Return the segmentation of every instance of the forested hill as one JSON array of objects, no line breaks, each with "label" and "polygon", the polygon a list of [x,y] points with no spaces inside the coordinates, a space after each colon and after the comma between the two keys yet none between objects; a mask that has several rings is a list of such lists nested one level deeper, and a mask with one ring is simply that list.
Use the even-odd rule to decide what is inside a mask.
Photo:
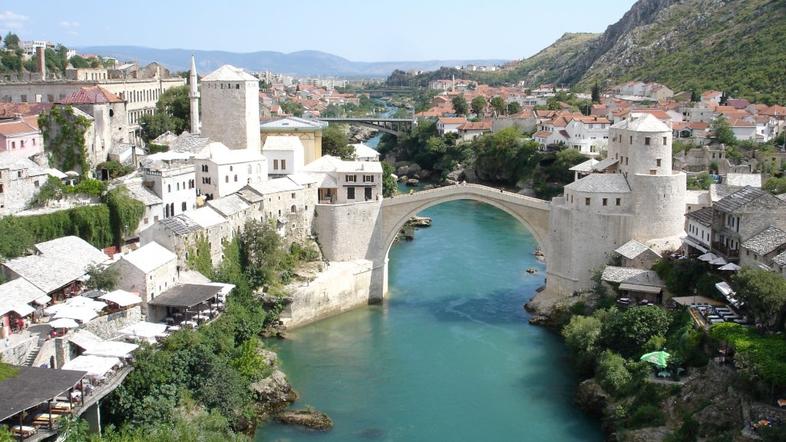
[{"label": "forested hill", "polygon": [[523,81],[530,85],[553,82],[574,85],[587,90],[596,82],[607,85],[629,80],[658,81],[677,91],[693,89],[716,89],[760,101],[786,102],[786,0],[640,0],[618,21],[601,34],[566,34],[552,45],[532,57],[510,64],[501,72],[474,74],[473,78],[490,83],[511,83]]}]

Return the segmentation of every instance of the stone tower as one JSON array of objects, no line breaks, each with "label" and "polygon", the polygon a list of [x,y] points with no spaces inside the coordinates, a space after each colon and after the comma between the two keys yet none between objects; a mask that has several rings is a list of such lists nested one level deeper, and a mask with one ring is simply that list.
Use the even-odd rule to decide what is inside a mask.
[{"label": "stone tower", "polygon": [[672,171],[672,133],[670,127],[650,114],[635,114],[609,128],[608,158],[595,166],[601,166],[600,173],[593,173],[566,186],[563,195],[552,200],[549,224],[549,239],[547,249],[547,293],[558,297],[588,290],[593,286],[592,275],[606,266],[613,251],[627,242],[634,239],[661,253],[681,247],[680,237],[684,235],[684,221],[686,186],[686,177],[684,173]]},{"label": "stone tower", "polygon": [[232,149],[250,149],[261,152],[259,105],[259,88],[258,79],[239,68],[229,65],[225,65],[201,79],[201,102],[202,118],[201,135],[222,143]]},{"label": "stone tower", "polygon": [[189,78],[189,90],[190,108],[191,130],[191,134],[200,134],[200,125],[199,98],[200,96],[197,83],[198,81],[194,55],[192,55],[191,64],[191,68]]}]

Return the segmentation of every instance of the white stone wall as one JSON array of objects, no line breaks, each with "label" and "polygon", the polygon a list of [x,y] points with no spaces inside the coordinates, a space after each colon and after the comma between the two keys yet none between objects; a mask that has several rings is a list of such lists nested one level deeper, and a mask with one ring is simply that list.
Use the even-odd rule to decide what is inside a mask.
[{"label": "white stone wall", "polygon": [[141,307],[136,306],[125,310],[106,315],[100,316],[90,321],[84,325],[84,329],[94,334],[103,339],[110,339],[114,337],[119,330],[127,326],[142,321]]},{"label": "white stone wall", "polygon": [[118,270],[118,277],[117,288],[128,291],[138,293],[142,299],[144,305],[149,301],[153,299],[176,284],[177,280],[177,261],[173,260],[145,274],[139,269],[122,258],[111,266]]},{"label": "white stone wall", "polygon": [[684,173],[679,173],[672,175],[637,175],[629,176],[629,180],[634,191],[634,225],[632,233],[632,238],[644,243],[654,240],[664,240],[668,242],[659,247],[653,247],[659,252],[670,248],[674,250],[680,246],[675,239],[684,236],[686,177]]},{"label": "white stone wall", "polygon": [[331,262],[324,271],[314,280],[304,284],[287,287],[288,291],[293,299],[293,303],[285,309],[281,316],[282,321],[289,328],[298,327],[328,316],[337,314],[363,305],[367,305],[371,296],[372,262],[365,260],[346,262]]},{"label": "white stone wall", "polygon": [[259,90],[257,81],[236,81],[232,82],[220,81],[203,81],[201,85],[202,135],[223,143],[231,149],[243,149],[247,148],[261,152],[261,142],[259,116]]},{"label": "white stone wall", "polygon": [[[10,215],[24,210],[30,201],[38,191],[39,187],[46,183],[47,179],[47,175],[28,176],[28,170],[13,171],[8,169],[0,169],[0,184],[2,187],[2,192],[0,192],[0,216]],[[21,177],[18,176],[18,172],[22,173]]]},{"label": "white stone wall", "polygon": [[[169,205],[171,207],[169,215],[171,217],[196,208],[196,176],[193,164],[189,164],[179,167],[173,167],[165,169],[159,172],[155,171],[145,172],[143,179],[147,182],[152,182],[152,189],[155,194],[161,198],[165,206]],[[166,215],[166,206],[162,212]]]},{"label": "white stone wall", "polygon": [[261,152],[267,160],[268,175],[285,175],[294,174],[302,171],[304,164],[304,155],[303,151],[299,150],[281,149],[283,150],[273,149],[265,149]]},{"label": "white stone wall", "polygon": [[370,201],[361,203],[343,204],[317,205],[314,221],[314,230],[324,257],[330,261],[349,261],[361,259],[374,259],[375,251],[374,235],[380,208],[380,201]]}]

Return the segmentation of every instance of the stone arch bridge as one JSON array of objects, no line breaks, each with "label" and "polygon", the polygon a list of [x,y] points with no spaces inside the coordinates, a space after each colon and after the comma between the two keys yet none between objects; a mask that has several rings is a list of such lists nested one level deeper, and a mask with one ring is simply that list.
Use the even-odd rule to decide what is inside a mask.
[{"label": "stone arch bridge", "polygon": [[372,301],[379,301],[387,292],[387,274],[388,253],[399,231],[410,218],[425,209],[445,202],[457,200],[472,200],[488,204],[508,213],[527,227],[543,250],[548,250],[550,202],[477,184],[458,184],[389,198],[382,201],[374,232],[374,237],[368,258],[374,262],[374,282],[372,286]]}]

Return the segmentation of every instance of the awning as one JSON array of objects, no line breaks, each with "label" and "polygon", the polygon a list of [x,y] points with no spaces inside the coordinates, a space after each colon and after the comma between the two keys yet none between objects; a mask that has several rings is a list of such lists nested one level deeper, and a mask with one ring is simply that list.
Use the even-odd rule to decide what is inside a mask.
[{"label": "awning", "polygon": [[695,304],[704,304],[716,306],[722,306],[726,304],[703,296],[698,296],[693,296],[675,297],[671,298],[676,304],[685,306]]},{"label": "awning", "polygon": [[54,317],[55,319],[66,318],[74,319],[84,323],[88,322],[94,318],[98,316],[95,310],[91,308],[87,307],[76,307],[67,305],[58,310]]},{"label": "awning", "polygon": [[718,256],[712,253],[706,253],[698,257],[698,261],[699,260],[707,262],[710,262],[718,258]]},{"label": "awning", "polygon": [[27,304],[20,304],[9,307],[11,308],[8,309],[15,312],[21,317],[23,317],[31,314],[36,311],[35,310],[34,308]]},{"label": "awning", "polygon": [[726,271],[738,271],[742,268],[738,265],[733,263],[729,263],[729,264],[724,265],[717,270]]},{"label": "awning", "polygon": [[85,371],[88,375],[101,376],[105,374],[121,361],[115,357],[106,357],[90,355],[83,355],[65,363],[61,368],[65,370],[74,370]]},{"label": "awning", "polygon": [[661,292],[662,288],[654,286],[650,286],[634,284],[626,283],[621,283],[619,287],[620,290],[624,290],[637,292],[657,294]]},{"label": "awning", "polygon": [[125,307],[142,303],[141,297],[137,294],[122,290],[116,290],[100,296],[99,295],[98,299],[111,302],[121,307]]},{"label": "awning", "polygon": [[102,341],[102,339],[90,332],[86,330],[79,330],[69,337],[69,341],[85,350],[89,350]]},{"label": "awning", "polygon": [[137,349],[138,345],[129,343],[112,341],[103,341],[101,342],[97,342],[83,353],[86,355],[123,358],[128,357],[130,353]]},{"label": "awning", "polygon": [[51,301],[51,297],[45,295],[45,296],[38,298],[34,300],[34,303],[38,305],[45,305],[49,302]]},{"label": "awning", "polygon": [[720,282],[715,284],[716,289],[723,295],[728,297],[729,296],[735,294],[735,293],[729,285],[725,282]]},{"label": "awning", "polygon": [[703,253],[707,253],[708,249],[692,239],[692,238],[688,237],[684,237],[683,239],[682,237],[683,242],[690,246],[691,247],[700,251]]},{"label": "awning", "polygon": [[711,265],[723,266],[729,263],[724,259],[725,258],[719,257],[715,259],[714,259],[711,261],[710,262]]},{"label": "awning", "polygon": [[63,318],[59,319],[56,319],[47,323],[53,328],[76,328],[80,325],[74,320],[69,318]]},{"label": "awning", "polygon": [[142,321],[131,325],[119,330],[119,334],[141,338],[153,338],[167,335],[166,334],[167,325],[163,324],[147,322]]}]

